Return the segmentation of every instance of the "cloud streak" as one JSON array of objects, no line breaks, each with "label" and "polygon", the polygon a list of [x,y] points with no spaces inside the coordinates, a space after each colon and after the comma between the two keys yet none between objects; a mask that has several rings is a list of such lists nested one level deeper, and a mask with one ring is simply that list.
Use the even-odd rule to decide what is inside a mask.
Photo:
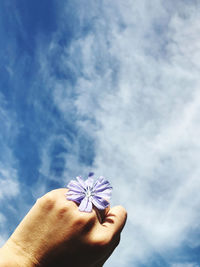
[{"label": "cloud streak", "polygon": [[[0,145],[1,149],[0,162],[0,210],[1,208],[0,217],[0,246],[4,243],[8,237],[9,233],[9,229],[7,220],[7,216],[11,208],[10,204],[14,198],[18,196],[20,191],[20,185],[18,180],[18,176],[16,162],[15,158],[12,152],[12,145],[13,137],[18,133],[18,127],[15,123],[15,114],[7,108],[7,103],[2,94],[0,94],[0,120],[1,128]],[[7,209],[3,208],[7,205]]]},{"label": "cloud streak", "polygon": [[[73,41],[67,49],[67,56],[63,56],[63,64],[75,72],[76,80],[73,86],[63,85],[61,90],[56,84],[55,88],[55,101],[59,109],[65,114],[69,109],[69,92],[73,92],[75,96],[73,103],[78,116],[77,125],[95,140],[95,155],[93,167],[97,175],[104,174],[110,178],[115,189],[113,204],[120,203],[125,205],[129,213],[128,225],[120,248],[109,262],[108,266],[128,266],[132,264],[139,267],[141,262],[146,264],[155,251],[161,255],[168,262],[176,261],[171,251],[185,245],[198,246],[199,242],[192,237],[192,232],[200,230],[198,210],[200,199],[198,192],[200,181],[199,177],[200,171],[198,160],[200,155],[199,148],[199,105],[200,101],[199,86],[199,39],[198,35],[199,7],[193,3],[189,4],[179,2],[172,9],[172,2],[165,4],[159,0],[151,4],[147,1],[139,2],[125,1],[108,1],[98,10],[94,8],[93,25],[87,33]],[[82,7],[81,17],[83,25],[87,18],[87,10]],[[89,0],[88,5],[92,5]]]},{"label": "cloud streak", "polygon": [[[114,188],[113,205],[122,204],[127,208],[129,216],[120,246],[105,266],[154,266],[192,267],[197,265],[199,258],[190,252],[196,250],[200,244],[198,238],[200,232],[199,217],[200,199],[198,189],[200,185],[199,150],[200,85],[199,76],[200,53],[199,36],[199,5],[194,1],[167,1],[156,0],[152,2],[146,1],[80,1],[76,0],[69,4],[51,4],[55,9],[52,15],[53,22],[46,35],[49,17],[40,22],[27,18],[21,19],[22,13],[18,8],[15,19],[18,21],[22,55],[18,50],[17,39],[14,39],[14,51],[19,52],[19,58],[10,54],[12,64],[6,64],[10,82],[13,82],[14,93],[6,93],[0,95],[0,120],[2,129],[0,139],[1,150],[0,159],[0,198],[2,207],[8,197],[8,215],[3,208],[0,214],[0,242],[3,243],[12,229],[13,221],[7,231],[3,225],[16,213],[12,199],[17,197],[22,216],[35,199],[49,190],[66,184],[74,175],[85,174],[93,170],[97,176],[104,175],[110,180]],[[29,29],[28,24],[24,20],[34,27],[34,36]],[[29,6],[24,3],[24,8],[29,11]],[[32,38],[34,42],[26,45]],[[7,102],[9,94],[13,97]],[[27,199],[27,208],[23,205]],[[15,59],[18,65],[15,69]]]}]

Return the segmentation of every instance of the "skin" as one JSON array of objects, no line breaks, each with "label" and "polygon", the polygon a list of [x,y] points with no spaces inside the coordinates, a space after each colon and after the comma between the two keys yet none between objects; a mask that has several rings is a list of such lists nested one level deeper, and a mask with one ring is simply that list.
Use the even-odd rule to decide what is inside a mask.
[{"label": "skin", "polygon": [[19,225],[3,247],[0,250],[0,266],[3,267],[57,267],[55,266],[64,267],[98,267],[102,266],[119,243],[120,239],[120,234],[125,224],[126,220],[127,214],[124,208],[120,206],[109,208],[100,213],[95,209],[90,213],[80,212],[75,202],[66,200],[65,194],[67,189],[62,188],[51,191],[37,200],[35,204]]}]

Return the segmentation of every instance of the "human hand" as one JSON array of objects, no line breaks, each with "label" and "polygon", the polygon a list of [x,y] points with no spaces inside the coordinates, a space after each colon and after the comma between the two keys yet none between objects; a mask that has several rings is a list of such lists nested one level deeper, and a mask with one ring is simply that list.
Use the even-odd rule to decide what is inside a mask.
[{"label": "human hand", "polygon": [[120,234],[125,224],[127,215],[125,210],[122,206],[117,206],[106,210],[105,217],[101,223],[98,218],[97,210],[93,209],[91,213],[81,212],[77,209],[77,204],[72,201],[68,201],[65,196],[67,189],[62,188],[51,191],[39,199],[19,225],[1,250],[0,255],[5,255],[5,264],[0,266],[41,267],[52,267],[56,266],[63,267],[101,267],[111,254],[118,244],[120,239]]}]

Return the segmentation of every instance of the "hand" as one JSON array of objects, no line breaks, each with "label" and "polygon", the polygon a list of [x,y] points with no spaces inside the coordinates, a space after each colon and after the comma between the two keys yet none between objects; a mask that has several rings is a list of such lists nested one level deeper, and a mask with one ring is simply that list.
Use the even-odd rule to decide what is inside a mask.
[{"label": "hand", "polygon": [[0,261],[0,266],[41,267],[52,267],[56,266],[63,267],[101,267],[111,254],[118,244],[120,239],[120,235],[125,223],[127,214],[123,207],[117,206],[106,211],[105,217],[101,224],[98,218],[96,211],[94,210],[90,213],[80,212],[76,203],[66,200],[65,194],[68,190],[63,188],[51,191],[39,199],[19,225],[12,235],[1,250],[0,255],[4,255],[4,266]]}]

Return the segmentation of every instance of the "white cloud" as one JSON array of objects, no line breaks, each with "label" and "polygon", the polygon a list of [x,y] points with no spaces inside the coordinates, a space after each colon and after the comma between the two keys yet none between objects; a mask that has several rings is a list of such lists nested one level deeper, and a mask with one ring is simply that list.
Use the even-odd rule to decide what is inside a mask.
[{"label": "white cloud", "polygon": [[7,239],[7,235],[6,235],[5,231],[2,230],[5,230],[5,226],[7,222],[6,218],[1,212],[0,214],[0,247],[4,244]]},{"label": "white cloud", "polygon": [[[8,222],[6,218],[6,214],[8,210],[13,210],[8,201],[12,201],[12,200],[19,195],[20,190],[20,186],[18,178],[16,161],[12,151],[12,142],[14,137],[18,132],[18,126],[20,126],[16,124],[16,118],[14,113],[8,110],[7,103],[2,94],[0,94],[0,123],[1,127],[0,144],[1,151],[0,156],[0,200],[1,204],[0,221],[0,247],[4,244],[7,239],[9,234],[8,225],[12,225],[12,222]],[[6,206],[3,205],[6,201]]]},{"label": "white cloud", "polygon": [[11,168],[7,167],[6,168],[1,165],[3,164],[0,164],[0,199],[7,198],[11,198],[16,196],[19,192],[19,185],[17,179],[16,170]]},{"label": "white cloud", "polygon": [[19,192],[19,187],[16,168],[15,167],[16,162],[15,162],[11,147],[12,141],[14,137],[18,132],[18,127],[16,123],[15,124],[16,121],[15,114],[9,111],[7,107],[7,103],[2,94],[0,94],[0,122],[1,126],[0,145],[1,149],[0,160],[0,199],[4,198],[5,197],[11,197],[16,196]]},{"label": "white cloud", "polygon": [[199,266],[195,263],[178,263],[176,264],[177,263],[171,265],[173,266],[170,267],[197,267]]},{"label": "white cloud", "polygon": [[[68,49],[68,56],[63,58],[63,64],[75,70],[78,80],[74,88],[55,82],[55,102],[64,114],[68,111],[69,102],[69,92],[74,91],[76,95],[74,104],[80,119],[78,124],[96,140],[96,154],[94,166],[97,175],[105,175],[110,178],[115,189],[113,203],[123,203],[130,214],[121,245],[109,262],[108,266],[127,266],[133,261],[136,267],[138,262],[145,262],[154,250],[165,256],[167,250],[174,249],[184,243],[190,245],[199,243],[190,236],[190,231],[194,226],[196,231],[200,231],[199,218],[199,212],[200,198],[198,190],[200,183],[200,171],[199,162],[200,154],[199,127],[200,108],[200,89],[199,70],[200,65],[199,34],[199,8],[193,5],[177,4],[172,9],[172,4],[157,0],[152,4],[147,1],[123,1],[119,0],[104,2],[100,11],[95,10],[96,14],[92,30],[89,34],[74,41]],[[88,17],[86,8],[81,14],[82,21]]]}]

